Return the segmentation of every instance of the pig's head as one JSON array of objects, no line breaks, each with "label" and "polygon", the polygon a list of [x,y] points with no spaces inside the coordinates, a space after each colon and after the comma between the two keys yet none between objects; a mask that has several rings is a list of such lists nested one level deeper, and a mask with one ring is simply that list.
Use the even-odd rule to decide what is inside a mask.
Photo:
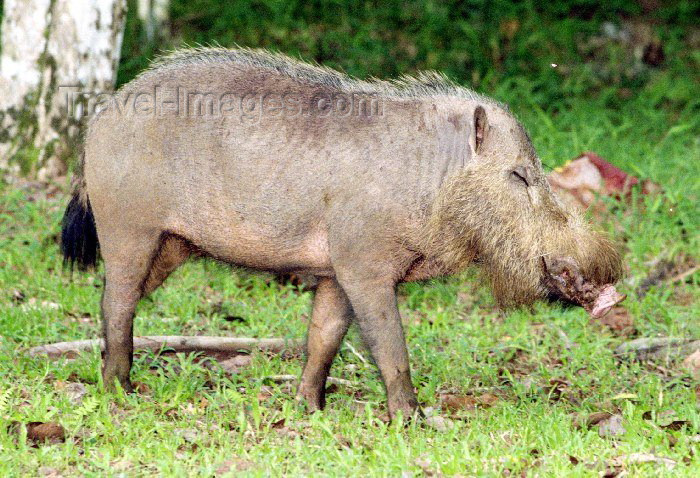
[{"label": "pig's head", "polygon": [[430,250],[446,269],[456,270],[471,262],[480,264],[499,303],[504,306],[527,304],[537,299],[557,294],[548,266],[563,260],[575,264],[584,281],[598,285],[616,282],[622,274],[621,258],[615,247],[605,235],[594,230],[577,212],[567,209],[551,190],[538,157],[525,130],[513,116],[501,108],[489,105],[475,107],[470,143],[473,152],[471,161],[466,168],[447,180],[441,189],[432,210],[428,234]]}]

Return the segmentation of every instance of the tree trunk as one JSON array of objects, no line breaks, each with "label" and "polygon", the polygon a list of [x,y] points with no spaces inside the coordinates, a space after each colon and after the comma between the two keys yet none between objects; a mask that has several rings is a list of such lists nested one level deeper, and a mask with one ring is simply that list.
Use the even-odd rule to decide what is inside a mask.
[{"label": "tree trunk", "polygon": [[139,18],[143,24],[148,42],[152,43],[160,39],[165,39],[169,38],[170,34],[168,27],[169,11],[170,0],[138,0],[137,9]]},{"label": "tree trunk", "polygon": [[35,176],[42,181],[66,172],[66,159],[74,154],[80,132],[81,118],[86,110],[76,106],[77,92],[107,92],[113,89],[120,53],[126,13],[126,0],[5,0],[2,27],[2,53],[0,59],[0,171]]}]

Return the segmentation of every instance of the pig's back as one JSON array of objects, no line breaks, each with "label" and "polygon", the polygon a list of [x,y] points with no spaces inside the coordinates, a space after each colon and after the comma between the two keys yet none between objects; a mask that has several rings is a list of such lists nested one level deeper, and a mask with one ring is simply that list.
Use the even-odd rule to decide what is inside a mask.
[{"label": "pig's back", "polygon": [[176,233],[192,237],[193,242],[213,243],[211,236],[249,237],[251,245],[260,240],[293,243],[308,239],[322,245],[330,210],[356,216],[356,208],[393,208],[397,219],[411,215],[427,201],[439,184],[434,184],[446,165],[435,164],[431,156],[440,149],[434,124],[425,121],[431,117],[419,100],[411,98],[384,99],[369,87],[367,93],[343,94],[332,81],[314,83],[265,67],[205,62],[185,63],[151,71],[123,88],[116,97],[122,109],[114,105],[92,122],[86,144],[86,178],[91,199],[99,190],[141,205],[139,220],[151,220]]}]

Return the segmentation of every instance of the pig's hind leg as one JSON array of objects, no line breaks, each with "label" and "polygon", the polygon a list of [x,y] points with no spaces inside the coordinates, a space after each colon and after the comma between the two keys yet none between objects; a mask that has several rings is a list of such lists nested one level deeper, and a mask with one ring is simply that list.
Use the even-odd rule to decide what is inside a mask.
[{"label": "pig's hind leg", "polygon": [[[390,253],[373,255],[358,249],[343,251],[333,264],[339,283],[347,295],[362,335],[380,372],[387,394],[389,413],[393,418],[400,410],[407,419],[418,410],[418,403],[411,380],[408,354],[400,317],[397,305],[394,275],[391,264],[382,263],[381,257],[389,257]],[[369,259],[357,260],[363,256]]]},{"label": "pig's hind leg", "polygon": [[145,286],[161,245],[160,234],[120,230],[116,232],[112,230],[100,234],[101,251],[105,266],[105,283],[102,300],[103,332],[105,343],[104,361],[102,371],[104,386],[108,389],[113,389],[117,380],[123,389],[128,392],[132,389],[129,377],[133,358],[133,320],[137,303],[143,295]]},{"label": "pig's hind leg", "polygon": [[332,362],[345,335],[352,318],[352,310],[345,294],[334,278],[322,278],[316,289],[313,306],[312,317],[308,327],[307,350],[307,357],[297,395],[298,399],[305,402],[310,411],[323,409],[325,405],[325,384]]}]

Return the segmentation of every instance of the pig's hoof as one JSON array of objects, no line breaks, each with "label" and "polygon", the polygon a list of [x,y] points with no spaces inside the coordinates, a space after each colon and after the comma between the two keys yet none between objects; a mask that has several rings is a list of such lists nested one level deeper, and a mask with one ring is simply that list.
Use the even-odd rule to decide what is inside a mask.
[{"label": "pig's hoof", "polygon": [[402,395],[397,394],[389,397],[388,403],[389,415],[393,422],[400,414],[404,421],[409,422],[417,418],[420,418],[424,416],[414,393],[407,393]]},{"label": "pig's hoof", "polygon": [[390,412],[390,418],[391,422],[399,420],[403,421],[407,425],[415,421],[422,420],[425,416],[421,408],[417,406],[415,407],[403,407],[400,409],[394,410]]},{"label": "pig's hoof", "polygon": [[314,394],[307,394],[300,391],[297,394],[295,399],[297,403],[302,409],[308,413],[312,413],[323,410],[325,403],[324,398]]}]

